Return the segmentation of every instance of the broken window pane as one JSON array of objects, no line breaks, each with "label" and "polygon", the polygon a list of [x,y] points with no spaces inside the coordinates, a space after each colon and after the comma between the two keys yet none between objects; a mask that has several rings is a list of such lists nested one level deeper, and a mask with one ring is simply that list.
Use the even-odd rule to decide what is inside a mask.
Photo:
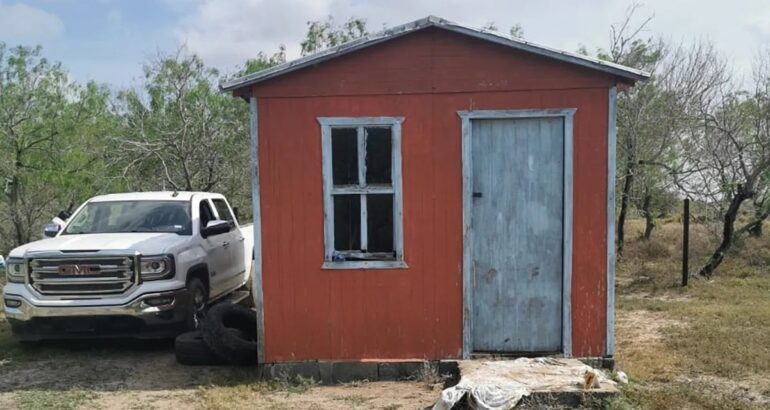
[{"label": "broken window pane", "polygon": [[371,194],[367,196],[368,242],[368,252],[393,252],[394,248],[393,231],[393,194]]},{"label": "broken window pane", "polygon": [[333,185],[339,185],[358,184],[357,134],[357,128],[331,128],[332,150],[332,163]]},{"label": "broken window pane", "polygon": [[392,155],[391,132],[391,128],[376,127],[366,128],[366,180],[367,184],[391,184],[391,165]]},{"label": "broken window pane", "polygon": [[334,203],[334,240],[335,250],[360,250],[360,227],[361,223],[360,206],[360,195],[333,195]]}]

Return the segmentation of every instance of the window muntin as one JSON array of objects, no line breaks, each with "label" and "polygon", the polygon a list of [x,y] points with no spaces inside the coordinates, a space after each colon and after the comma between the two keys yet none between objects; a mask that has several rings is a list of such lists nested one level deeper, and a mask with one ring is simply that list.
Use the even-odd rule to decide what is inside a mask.
[{"label": "window muntin", "polygon": [[319,118],[322,128],[324,170],[325,220],[325,267],[332,268],[359,267],[403,267],[403,251],[401,203],[401,155],[400,150],[401,118],[378,117],[374,118]]}]

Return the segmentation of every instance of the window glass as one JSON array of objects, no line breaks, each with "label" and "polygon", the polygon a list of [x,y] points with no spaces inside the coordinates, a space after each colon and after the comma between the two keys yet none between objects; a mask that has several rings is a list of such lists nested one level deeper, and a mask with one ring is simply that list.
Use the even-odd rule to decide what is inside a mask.
[{"label": "window glass", "polygon": [[360,250],[360,230],[361,226],[360,209],[360,195],[336,195],[334,198],[334,219],[335,249],[340,251],[345,250]]},{"label": "window glass", "polygon": [[391,184],[391,165],[392,157],[391,134],[391,129],[383,127],[371,127],[366,129],[366,181],[367,185],[374,184]]},{"label": "window glass", "polygon": [[357,128],[332,128],[331,132],[332,138],[332,167],[333,181],[334,185],[349,185],[358,184],[358,155]]},{"label": "window glass", "polygon": [[393,194],[372,194],[367,196],[368,242],[368,252],[384,252],[388,253],[393,252],[394,248],[393,233]]},{"label": "window glass", "polygon": [[225,220],[233,223],[235,219],[230,210],[226,202],[222,199],[213,199],[212,203],[213,202],[219,216],[219,219]]},{"label": "window glass", "polygon": [[75,215],[63,234],[121,233],[138,232],[165,232],[189,235],[191,228],[191,220],[189,212],[189,202],[183,201],[120,201],[90,202]]},{"label": "window glass", "polygon": [[215,220],[214,214],[211,209],[210,204],[209,206],[208,200],[202,200],[199,207],[200,219],[200,227],[205,228],[211,220]]}]

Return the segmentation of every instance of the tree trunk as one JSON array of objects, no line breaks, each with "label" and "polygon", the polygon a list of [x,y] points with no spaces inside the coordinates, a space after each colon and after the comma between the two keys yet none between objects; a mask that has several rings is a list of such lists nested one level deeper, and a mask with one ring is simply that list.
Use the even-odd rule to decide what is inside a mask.
[{"label": "tree trunk", "polygon": [[623,189],[621,195],[621,205],[617,225],[617,250],[618,256],[622,256],[624,245],[624,227],[630,201],[630,195],[634,180],[634,164],[632,160],[627,161],[627,169],[624,178]]},{"label": "tree trunk", "polygon": [[735,231],[734,226],[741,204],[752,196],[752,193],[745,190],[742,186],[738,186],[737,192],[733,197],[724,215],[723,230],[722,241],[714,252],[706,265],[701,268],[698,274],[709,279],[713,273],[722,262],[725,255],[732,245]]},{"label": "tree trunk", "polygon": [[646,194],[643,202],[642,211],[644,215],[645,219],[645,225],[644,240],[648,241],[650,238],[653,230],[655,226],[654,221],[654,217],[650,209],[651,205],[652,195],[650,194]]}]

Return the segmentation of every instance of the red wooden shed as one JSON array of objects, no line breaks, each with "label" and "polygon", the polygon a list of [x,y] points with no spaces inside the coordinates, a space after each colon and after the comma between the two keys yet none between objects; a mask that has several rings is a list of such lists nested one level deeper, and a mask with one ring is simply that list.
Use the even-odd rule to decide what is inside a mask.
[{"label": "red wooden shed", "polygon": [[608,357],[613,355],[615,109],[617,88],[648,78],[645,72],[428,17],[223,84],[223,89],[250,101],[251,113],[256,270],[254,291],[259,321],[260,361],[271,363],[315,360],[352,361],[371,359],[451,359],[471,357],[474,353],[553,353],[581,357]]}]

